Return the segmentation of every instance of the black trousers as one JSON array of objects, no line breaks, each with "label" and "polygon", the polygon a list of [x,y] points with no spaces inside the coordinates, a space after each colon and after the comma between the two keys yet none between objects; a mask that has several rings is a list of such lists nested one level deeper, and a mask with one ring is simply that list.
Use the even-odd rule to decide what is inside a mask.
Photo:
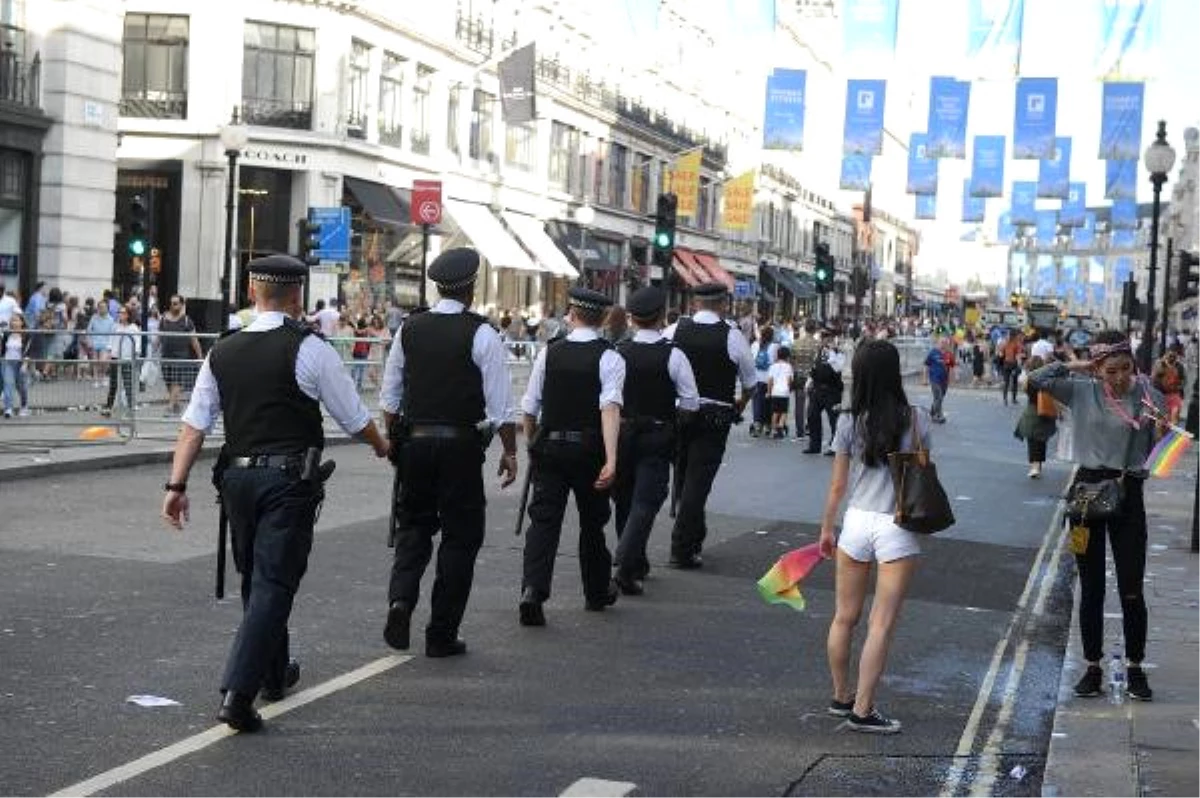
[{"label": "black trousers", "polygon": [[282,686],[289,655],[287,625],[296,592],[306,569],[311,549],[316,512],[324,496],[323,489],[275,468],[233,469],[226,470],[222,485],[222,498],[229,520],[234,560],[241,577],[241,592],[244,614],[227,661],[221,688],[254,697],[262,686]]},{"label": "black trousers", "polygon": [[1028,438],[1026,441],[1027,444],[1028,462],[1033,463],[1045,463],[1047,456],[1047,441]]},{"label": "black trousers", "polygon": [[455,640],[470,595],[476,558],[484,538],[486,505],[482,473],[483,453],[477,440],[418,439],[405,442],[400,462],[402,486],[397,511],[397,536],[389,588],[389,602],[402,601],[415,608],[419,598],[421,579],[432,556],[434,535],[441,531],[429,621],[426,630],[427,640],[446,642]]},{"label": "black trousers", "polygon": [[823,441],[822,413],[828,418],[830,428],[831,438],[836,427],[837,415],[833,408],[838,404],[838,400],[826,392],[816,390],[809,396],[807,416],[808,449],[813,450],[819,450]]},{"label": "black trousers", "polygon": [[[1081,636],[1085,659],[1097,663],[1103,656],[1104,597],[1105,591],[1105,542],[1106,534],[1111,547],[1121,606],[1126,659],[1140,663],[1144,658],[1147,633],[1148,613],[1143,592],[1147,539],[1147,526],[1144,503],[1143,480],[1126,476],[1125,492],[1119,515],[1107,521],[1089,524],[1089,538],[1086,553],[1075,557],[1081,588],[1079,612]],[[1092,481],[1081,468],[1079,475],[1086,481]]]},{"label": "black trousers", "polygon": [[674,557],[684,557],[699,554],[707,534],[705,511],[707,499],[722,461],[728,438],[730,426],[696,420],[683,433],[683,458],[685,471],[681,490],[678,499],[677,513],[672,533],[671,550]]},{"label": "black trousers", "polygon": [[106,407],[113,408],[119,382],[123,383],[124,391],[123,391],[131,411],[134,406],[133,377],[133,362],[124,361],[111,363],[109,367],[109,380]]},{"label": "black trousers", "polygon": [[1020,364],[1004,364],[1002,367],[1002,380],[1001,385],[1002,393],[1002,397],[1006,403],[1009,392],[1011,392],[1013,404],[1017,402],[1018,379],[1021,371]]},{"label": "black trousers", "polygon": [[669,492],[670,467],[673,450],[671,429],[622,434],[618,458],[618,474],[613,489],[618,544],[616,550],[615,565],[619,574],[627,578],[642,578],[649,570],[646,547],[656,517]]},{"label": "black trousers", "polygon": [[604,528],[611,514],[608,491],[597,491],[593,486],[604,461],[603,452],[586,444],[549,441],[542,444],[533,466],[532,491],[528,510],[530,520],[523,553],[523,589],[531,587],[539,599],[545,601],[551,594],[551,586],[568,496],[573,493],[579,517],[578,553],[584,595],[587,600],[603,601],[607,595],[612,561],[605,539]]},{"label": "black trousers", "polygon": [[803,382],[799,382],[800,387],[793,391],[794,398],[795,429],[797,437],[805,432],[807,424],[806,415],[806,406],[808,399],[807,393],[803,386]]}]

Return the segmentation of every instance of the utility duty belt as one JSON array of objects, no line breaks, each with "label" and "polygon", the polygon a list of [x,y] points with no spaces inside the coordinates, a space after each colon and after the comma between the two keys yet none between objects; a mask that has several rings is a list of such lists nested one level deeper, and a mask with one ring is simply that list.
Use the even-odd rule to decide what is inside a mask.
[{"label": "utility duty belt", "polygon": [[601,438],[600,432],[595,430],[550,430],[546,432],[544,440],[552,442],[562,442],[576,444],[591,444],[599,442]]},{"label": "utility duty belt", "polygon": [[[275,469],[308,482],[318,484],[327,480],[335,465],[331,460],[322,466],[320,462],[322,451],[319,447],[310,447],[302,453],[282,454],[261,454],[223,457],[218,460],[222,469]],[[218,478],[214,469],[214,482]]]},{"label": "utility duty belt", "polygon": [[413,422],[410,427],[408,434],[409,439],[469,440],[478,440],[480,434],[476,426],[461,426],[446,424],[428,424]]}]

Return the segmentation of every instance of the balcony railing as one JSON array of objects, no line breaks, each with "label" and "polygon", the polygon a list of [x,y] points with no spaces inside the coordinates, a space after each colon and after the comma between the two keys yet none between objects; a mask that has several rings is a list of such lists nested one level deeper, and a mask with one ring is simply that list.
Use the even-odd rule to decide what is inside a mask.
[{"label": "balcony railing", "polygon": [[142,91],[144,92],[129,92],[123,95],[120,101],[119,112],[120,116],[157,119],[187,119],[187,92],[179,92]]},{"label": "balcony railing", "polygon": [[31,60],[26,61],[18,57],[10,42],[0,54],[0,102],[21,106],[32,109],[40,109],[40,76],[41,64],[40,53],[36,53]]},{"label": "balcony railing", "polygon": [[283,101],[274,99],[245,98],[243,102],[243,119],[246,124],[302,130],[312,130],[312,102]]},{"label": "balcony railing", "polygon": [[[491,56],[496,44],[496,36],[493,26],[484,20],[483,16],[477,15],[473,18],[464,14],[460,6],[456,13],[455,32],[455,38],[464,44],[467,48],[484,55]],[[517,37],[515,30],[511,36],[500,41],[501,51],[512,49],[516,45]]]},{"label": "balcony railing", "polygon": [[430,134],[426,131],[414,131],[411,138],[411,148],[414,153],[421,154],[429,154],[430,150]]},{"label": "balcony railing", "polygon": [[366,117],[363,115],[357,115],[351,114],[347,120],[347,124],[346,133],[348,137],[362,140],[366,138]]},{"label": "balcony railing", "polygon": [[402,126],[396,125],[392,127],[385,127],[381,126],[379,130],[379,140],[381,144],[398,147],[402,145],[403,131]]}]

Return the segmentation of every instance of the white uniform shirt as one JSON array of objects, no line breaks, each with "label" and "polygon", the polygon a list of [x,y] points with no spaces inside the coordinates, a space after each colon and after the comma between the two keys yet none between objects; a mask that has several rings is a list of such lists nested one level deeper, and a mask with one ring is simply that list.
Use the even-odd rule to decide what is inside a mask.
[{"label": "white uniform shirt", "polygon": [[[472,343],[472,360],[480,370],[484,393],[486,418],[493,424],[499,425],[513,420],[513,406],[511,382],[507,359],[507,351],[498,333],[486,322],[477,327]],[[386,363],[380,394],[380,406],[386,413],[399,414],[403,396],[403,372],[405,357],[401,343],[402,323],[395,334]],[[465,306],[456,300],[442,298],[427,312],[442,314],[459,314],[465,312]]]},{"label": "white uniform shirt", "polygon": [[[707,310],[697,311],[690,319],[694,324],[715,324],[722,323],[729,327],[727,341],[727,350],[730,360],[736,364],[738,377],[745,392],[751,390],[756,386],[758,379],[750,345],[744,335],[735,327],[730,326],[715,312]],[[668,327],[664,332],[664,337],[674,340],[674,335],[677,327],[677,323]],[[725,403],[700,396],[700,405],[713,404],[724,405]]]},{"label": "white uniform shirt", "polygon": [[[673,347],[668,360],[668,373],[675,386],[678,409],[692,411],[699,409],[699,396],[693,370],[690,361],[680,348]],[[639,344],[653,344],[665,338],[658,330],[643,330],[635,331],[632,341]]]},{"label": "white uniform shirt", "polygon": [[[599,372],[601,387],[598,404],[601,409],[609,405],[622,406],[625,374],[625,360],[611,347],[602,354],[599,364]],[[548,347],[542,347],[534,363],[529,379],[527,389],[522,401],[522,409],[526,414],[537,417],[541,409]],[[564,340],[578,342],[587,342],[596,340],[600,336],[594,328],[580,327],[570,332]]]},{"label": "white uniform shirt", "polygon": [[[297,354],[295,370],[297,385],[305,395],[320,402],[343,430],[350,434],[355,434],[363,430],[371,420],[370,413],[359,397],[352,380],[332,346],[315,335],[308,335],[303,340]],[[182,417],[183,422],[204,433],[210,433],[222,410],[221,401],[217,381],[211,370],[209,357],[206,357],[198,374],[189,404]],[[249,335],[276,329],[283,324],[286,315],[277,311],[266,311],[259,314],[255,320],[236,334]]]}]

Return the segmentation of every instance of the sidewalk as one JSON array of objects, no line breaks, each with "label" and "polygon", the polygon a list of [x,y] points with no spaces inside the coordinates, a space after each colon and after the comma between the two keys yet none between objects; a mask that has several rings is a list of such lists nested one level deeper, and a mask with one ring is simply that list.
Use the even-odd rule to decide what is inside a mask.
[{"label": "sidewalk", "polygon": [[[1072,688],[1084,668],[1079,640],[1077,579],[1070,635],[1059,688],[1059,700],[1043,781],[1043,796],[1194,796],[1200,794],[1197,765],[1200,752],[1197,721],[1200,696],[1198,654],[1198,625],[1200,621],[1200,555],[1190,552],[1192,498],[1197,476],[1194,452],[1171,479],[1146,482],[1149,541],[1144,593],[1149,607],[1149,628],[1145,667],[1155,698],[1149,703],[1130,701],[1114,706],[1106,696],[1086,699],[1074,697]],[[1105,613],[1105,655],[1122,651],[1121,611],[1110,560],[1108,572]]]}]

